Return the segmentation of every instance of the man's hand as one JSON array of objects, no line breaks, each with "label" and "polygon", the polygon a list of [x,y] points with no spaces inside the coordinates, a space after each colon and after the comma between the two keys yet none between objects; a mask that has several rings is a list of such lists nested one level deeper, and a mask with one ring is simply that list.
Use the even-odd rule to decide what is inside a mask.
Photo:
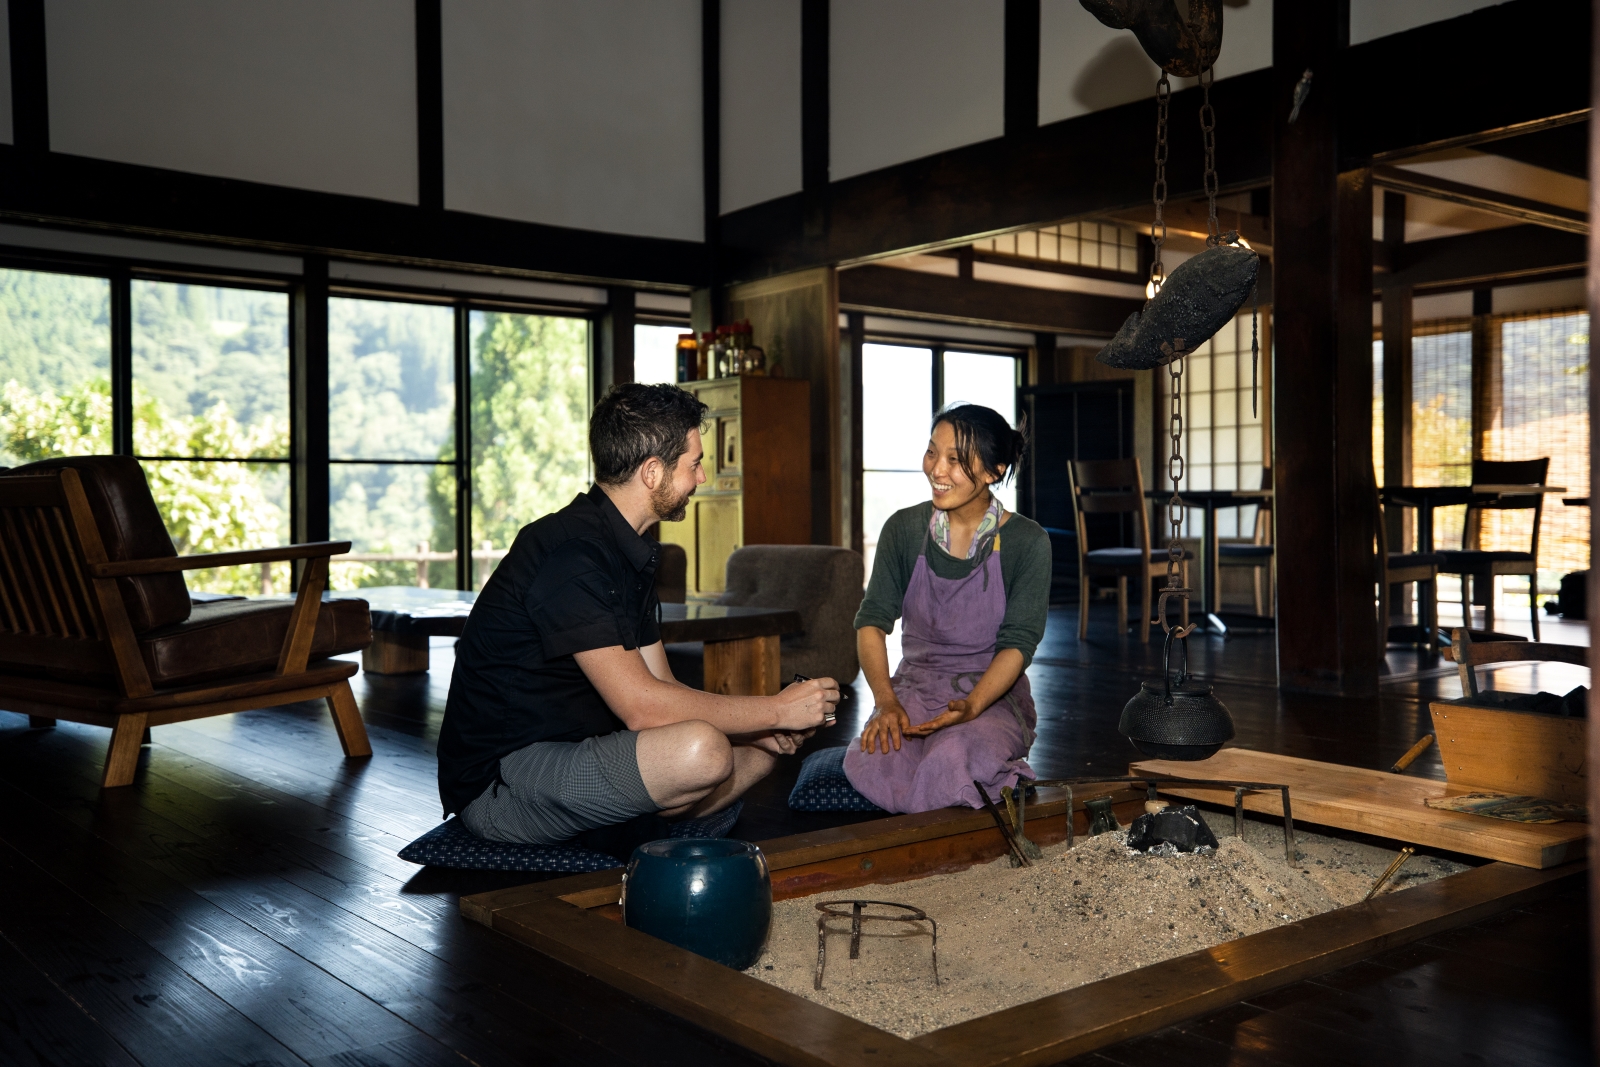
[{"label": "man's hand", "polygon": [[778,724],[781,732],[810,731],[822,725],[825,717],[832,713],[840,698],[838,683],[830,678],[820,678],[790,684],[773,699],[779,704]]},{"label": "man's hand", "polygon": [[876,710],[863,731],[861,742],[862,751],[870,754],[875,752],[881,740],[882,751],[886,756],[890,751],[891,742],[895,751],[900,750],[902,734],[907,734],[912,729],[908,715],[898,701],[894,700],[881,705]]},{"label": "man's hand", "polygon": [[924,737],[940,729],[970,721],[980,715],[982,709],[973,704],[968,698],[948,702],[947,711],[926,722],[905,728],[904,732],[907,736]]},{"label": "man's hand", "polygon": [[783,756],[791,755],[797,752],[806,740],[814,734],[814,729],[804,731],[777,731],[752,738],[749,743],[774,755]]}]

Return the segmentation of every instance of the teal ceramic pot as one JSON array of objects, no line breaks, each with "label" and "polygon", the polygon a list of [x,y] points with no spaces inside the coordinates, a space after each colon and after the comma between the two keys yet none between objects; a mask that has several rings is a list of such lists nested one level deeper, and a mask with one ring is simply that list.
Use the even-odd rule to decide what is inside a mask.
[{"label": "teal ceramic pot", "polygon": [[626,925],[740,971],[756,963],[764,947],[771,919],[772,895],[769,870],[764,854],[754,844],[730,839],[690,838],[653,841],[635,848],[625,873],[621,904]]}]

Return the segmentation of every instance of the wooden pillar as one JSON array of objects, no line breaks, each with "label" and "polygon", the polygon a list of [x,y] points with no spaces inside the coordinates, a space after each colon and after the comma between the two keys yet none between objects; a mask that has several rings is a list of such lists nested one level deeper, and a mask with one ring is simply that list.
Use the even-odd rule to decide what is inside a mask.
[{"label": "wooden pillar", "polygon": [[1473,291],[1471,338],[1471,415],[1472,459],[1484,459],[1488,435],[1500,420],[1502,400],[1502,378],[1499,346],[1491,323],[1493,290],[1486,288]]},{"label": "wooden pillar", "polygon": [[1053,332],[1040,332],[1035,334],[1035,343],[1032,347],[1028,385],[1045,385],[1056,384],[1058,380],[1056,367],[1057,339]]},{"label": "wooden pillar", "polygon": [[750,320],[756,343],[764,349],[770,364],[776,360],[783,376],[810,380],[812,544],[850,546],[852,537],[847,525],[849,484],[839,477],[845,413],[842,394],[837,273],[832,267],[821,267],[728,287],[722,294],[728,320]]},{"label": "wooden pillar", "polygon": [[864,552],[864,495],[863,352],[865,341],[865,314],[853,311],[847,316],[848,322],[841,349],[843,360],[841,379],[844,384],[844,394],[848,397],[846,454],[844,458],[843,475],[849,488],[849,502],[847,527],[850,547],[857,552]]},{"label": "wooden pillar", "polygon": [[613,288],[609,290],[609,306],[601,320],[594,363],[594,394],[596,399],[603,395],[612,385],[634,381],[634,349],[635,295],[632,289]]},{"label": "wooden pillar", "polygon": [[[1600,1050],[1600,864],[1590,862],[1590,923],[1593,1001],[1591,1005],[1592,1047]],[[1591,226],[1589,233],[1587,287],[1591,323],[1600,321],[1600,227]],[[1590,417],[1589,423],[1590,486],[1600,486],[1600,420]],[[1587,604],[1600,605],[1600,568],[1593,567],[1591,559],[1587,589]],[[1588,761],[1590,767],[1600,766],[1600,729],[1589,729]],[[1600,411],[1600,374],[1589,373],[1589,412]],[[1600,774],[1588,776],[1590,812],[1600,811]],[[1600,820],[1591,818],[1588,856],[1600,856]],[[1590,136],[1590,174],[1600,173],[1600,138]],[[1591,218],[1600,217],[1600,183],[1590,182]],[[1600,19],[1593,19],[1591,53],[1600,61]],[[1600,664],[1600,645],[1591,640],[1589,662],[1592,673]],[[1600,105],[1600,73],[1593,82],[1592,104]],[[1592,722],[1596,717],[1596,703],[1591,692],[1588,702],[1588,715]],[[1594,62],[1591,70],[1600,72],[1600,62]]]},{"label": "wooden pillar", "polygon": [[[328,262],[323,256],[306,256],[301,281],[293,287],[291,301],[291,460],[292,532],[295,543],[328,539],[330,531],[329,435]],[[296,579],[304,565],[297,563],[295,569]]]},{"label": "wooden pillar", "polygon": [[[1348,37],[1348,6],[1335,0],[1275,0],[1273,105],[1274,405],[1275,536],[1280,578],[1291,595],[1278,598],[1279,686],[1290,689],[1365,696],[1377,693],[1377,631],[1375,604],[1375,504],[1371,435],[1372,189],[1368,170],[1340,172],[1336,117],[1340,55]],[[1315,84],[1292,125],[1288,121],[1296,84],[1309,68]]]},{"label": "wooden pillar", "polygon": [[[1383,450],[1383,485],[1410,485],[1413,478],[1412,456],[1414,295],[1411,287],[1394,285],[1382,289],[1383,396],[1382,401],[1384,433]],[[1404,246],[1406,196],[1386,190],[1383,199],[1383,243],[1392,271]],[[1408,509],[1394,508],[1385,515],[1390,551],[1406,551],[1411,545],[1411,517]]]}]

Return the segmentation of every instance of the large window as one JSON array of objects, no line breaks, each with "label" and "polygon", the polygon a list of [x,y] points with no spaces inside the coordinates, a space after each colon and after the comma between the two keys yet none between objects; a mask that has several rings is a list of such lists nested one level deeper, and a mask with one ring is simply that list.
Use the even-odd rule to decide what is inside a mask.
[{"label": "large window", "polygon": [[333,582],[338,587],[377,585],[456,585],[456,405],[454,307],[338,297],[329,300],[330,536],[354,543],[351,558],[333,563]]},{"label": "large window", "polygon": [[[1483,446],[1484,457],[1493,460],[1551,459],[1547,483],[1567,487],[1563,496],[1589,495],[1589,316],[1582,311],[1560,311],[1495,320],[1494,338],[1499,350],[1489,364],[1498,369],[1498,380],[1489,384],[1491,414]],[[1541,589],[1554,593],[1562,574],[1590,567],[1590,508],[1561,506],[1559,496],[1546,497],[1540,536],[1539,580]],[[1480,537],[1483,549],[1526,550],[1531,535],[1529,511],[1485,511]]]},{"label": "large window", "polygon": [[646,324],[637,324],[634,329],[634,380],[644,384],[665,383],[675,383],[677,379],[677,362],[676,347],[680,336],[688,331],[686,327]]},{"label": "large window", "polygon": [[[1268,398],[1263,379],[1252,411],[1252,325],[1250,313],[1239,315],[1184,361],[1184,478],[1181,489],[1206,490],[1256,489],[1262,486],[1265,440],[1261,415]],[[1250,537],[1255,527],[1256,507],[1221,508],[1216,512],[1217,536],[1225,538]],[[1148,489],[1167,489],[1165,461],[1159,461],[1155,469],[1147,473]],[[1185,536],[1200,537],[1203,514],[1197,507],[1188,512]],[[1167,370],[1161,367],[1157,376],[1164,395],[1169,395]]]},{"label": "large window", "polygon": [[[284,544],[290,539],[288,297],[284,292],[134,279],[131,283],[133,446],[180,555]],[[186,573],[190,590],[228,593],[287,592],[291,581],[288,563]]]},{"label": "large window", "polygon": [[11,466],[47,458],[112,452],[112,414],[110,372],[110,286],[105,278],[24,270],[0,269],[0,465]]},{"label": "large window", "polygon": [[[1015,426],[1018,360],[1011,355],[892,344],[865,344],[862,351],[863,501],[864,548],[869,575],[882,526],[894,512],[930,498],[921,465],[933,413],[960,401],[992,407]],[[1013,482],[995,490],[1006,508],[1015,510],[1016,490]]]},{"label": "large window", "polygon": [[590,467],[587,446],[587,420],[589,409],[589,323],[584,319],[477,310],[470,312],[471,358],[470,376],[472,588],[480,588],[524,525],[567,504],[590,484]]}]

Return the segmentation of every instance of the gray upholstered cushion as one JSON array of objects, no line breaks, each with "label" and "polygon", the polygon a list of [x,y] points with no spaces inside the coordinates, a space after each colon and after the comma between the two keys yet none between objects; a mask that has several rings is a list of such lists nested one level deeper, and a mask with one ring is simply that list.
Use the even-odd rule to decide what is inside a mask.
[{"label": "gray upholstered cushion", "polygon": [[757,545],[737,549],[728,560],[726,590],[717,602],[730,605],[787,608],[800,612],[803,632],[784,636],[781,641],[781,677],[786,680],[796,673],[812,677],[831,677],[846,685],[859,671],[854,620],[863,598],[865,579],[864,561],[860,554],[840,547],[805,545]]}]

